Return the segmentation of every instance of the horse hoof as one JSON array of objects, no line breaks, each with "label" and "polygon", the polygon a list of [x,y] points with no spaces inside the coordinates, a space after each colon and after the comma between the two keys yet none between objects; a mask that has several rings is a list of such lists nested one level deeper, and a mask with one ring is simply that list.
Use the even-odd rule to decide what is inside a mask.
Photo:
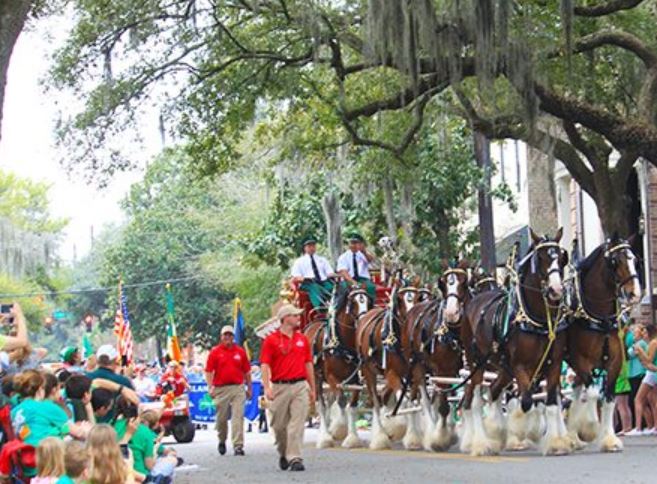
[{"label": "horse hoof", "polygon": [[344,440],[342,443],[342,448],[345,448],[350,449],[363,447],[363,443],[361,439],[356,435],[353,434],[349,434]]},{"label": "horse hoof", "polygon": [[543,454],[547,456],[560,456],[567,455],[571,453],[571,445],[569,439],[562,437],[556,437],[547,442],[546,442]]},{"label": "horse hoof", "polygon": [[603,452],[608,452],[612,453],[617,452],[623,452],[623,444],[619,438],[614,435],[607,435],[602,441],[600,445],[600,450]]},{"label": "horse hoof", "polygon": [[423,449],[421,437],[416,433],[406,433],[402,441],[403,446],[407,450],[421,450]]},{"label": "horse hoof", "polygon": [[573,450],[574,450],[578,451],[583,449],[586,447],[586,443],[581,440],[576,433],[569,433],[567,437],[570,442],[571,448]]},{"label": "horse hoof", "polygon": [[522,441],[518,439],[519,438],[512,434],[508,436],[506,444],[505,450],[510,451],[521,451],[528,450],[529,446],[526,441]]},{"label": "horse hoof", "polygon": [[346,423],[345,425],[333,426],[329,427],[329,433],[335,442],[340,442],[346,439],[348,433],[348,429]]},{"label": "horse hoof", "polygon": [[335,443],[331,437],[327,436],[327,437],[320,438],[317,442],[316,447],[319,449],[324,449],[333,447]]},{"label": "horse hoof", "polygon": [[470,456],[485,456],[496,455],[495,449],[493,443],[487,440],[477,442],[473,442],[470,452]]},{"label": "horse hoof", "polygon": [[385,433],[382,432],[377,435],[373,436],[372,440],[370,441],[369,448],[372,450],[383,450],[391,448],[391,442],[389,438]]}]

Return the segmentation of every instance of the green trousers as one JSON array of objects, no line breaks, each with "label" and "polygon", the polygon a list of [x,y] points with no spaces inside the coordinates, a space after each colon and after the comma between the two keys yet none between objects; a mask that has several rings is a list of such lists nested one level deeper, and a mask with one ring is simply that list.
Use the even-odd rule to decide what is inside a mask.
[{"label": "green trousers", "polygon": [[320,282],[308,281],[301,284],[300,289],[305,291],[308,293],[311,304],[316,309],[322,307],[326,307],[327,303],[330,299],[333,288],[333,283],[328,280]]},{"label": "green trousers", "polygon": [[[365,288],[368,294],[371,298],[373,304],[376,300],[376,286],[369,278],[359,277],[355,279],[359,284],[365,283]],[[342,281],[343,288],[347,288],[349,284],[347,281]]]}]

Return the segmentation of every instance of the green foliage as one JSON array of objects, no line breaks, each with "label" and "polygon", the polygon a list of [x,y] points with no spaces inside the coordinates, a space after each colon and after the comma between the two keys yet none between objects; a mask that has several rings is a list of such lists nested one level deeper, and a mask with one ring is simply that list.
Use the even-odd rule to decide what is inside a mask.
[{"label": "green foliage", "polygon": [[0,217],[5,217],[18,227],[31,232],[42,233],[58,233],[67,225],[68,221],[64,219],[53,218],[49,212],[48,192],[50,187],[47,183],[33,181],[29,179],[20,177],[12,173],[0,169]]},{"label": "green foliage", "polygon": [[[50,306],[42,297],[32,296],[31,297],[9,298],[3,298],[2,304],[10,304],[17,301],[21,306],[28,322],[29,328],[33,331],[39,331],[42,327],[44,319],[49,312]],[[0,294],[28,294],[41,292],[43,289],[34,282],[17,280],[6,275],[0,273]]]}]

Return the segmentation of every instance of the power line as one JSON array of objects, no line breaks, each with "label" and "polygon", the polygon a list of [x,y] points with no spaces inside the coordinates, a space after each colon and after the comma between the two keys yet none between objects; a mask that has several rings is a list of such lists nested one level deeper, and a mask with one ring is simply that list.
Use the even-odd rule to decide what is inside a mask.
[{"label": "power line", "polygon": [[[68,294],[79,294],[99,292],[105,292],[116,291],[117,287],[98,287],[100,288],[76,289],[70,289],[61,291],[41,292],[10,294],[0,294],[0,298],[6,299],[17,298],[22,298],[42,296],[54,296]],[[163,285],[170,283],[185,282],[202,278],[202,276],[187,276],[189,277],[176,278],[164,280],[151,281],[131,284],[123,284],[123,288],[139,288],[159,285]]]}]

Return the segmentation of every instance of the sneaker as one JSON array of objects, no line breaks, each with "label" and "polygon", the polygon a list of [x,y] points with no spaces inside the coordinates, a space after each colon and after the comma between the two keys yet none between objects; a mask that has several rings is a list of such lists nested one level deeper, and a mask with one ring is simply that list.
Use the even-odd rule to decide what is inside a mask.
[{"label": "sneaker", "polygon": [[642,435],[648,436],[657,435],[657,429],[653,428],[648,428],[650,429],[644,429],[642,433]]},{"label": "sneaker", "polygon": [[245,454],[245,453],[242,447],[237,447],[236,449],[235,447],[234,454],[236,456],[244,456]]},{"label": "sneaker", "polygon": [[218,451],[220,455],[225,455],[226,451],[226,446],[225,442],[219,442],[218,447]]},{"label": "sneaker", "polygon": [[177,457],[177,462],[176,467],[180,467],[181,466],[184,464],[184,459],[181,457]]},{"label": "sneaker", "polygon": [[640,436],[644,435],[643,431],[635,428],[625,433],[625,436],[635,437],[636,436]]},{"label": "sneaker", "polygon": [[290,465],[290,471],[305,471],[305,468],[303,464],[300,460],[294,460]]},{"label": "sneaker", "polygon": [[287,470],[289,466],[289,462],[287,461],[286,457],[280,457],[279,460],[279,468],[282,470]]}]

